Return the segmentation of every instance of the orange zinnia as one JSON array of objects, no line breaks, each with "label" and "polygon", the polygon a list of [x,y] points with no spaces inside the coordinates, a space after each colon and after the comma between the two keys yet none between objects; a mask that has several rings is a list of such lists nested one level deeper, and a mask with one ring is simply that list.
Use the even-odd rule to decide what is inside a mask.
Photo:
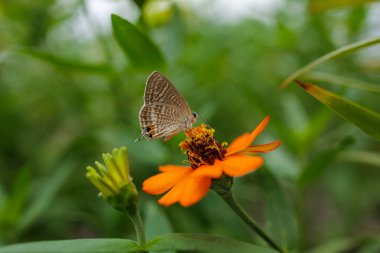
[{"label": "orange zinnia", "polygon": [[149,194],[160,194],[167,192],[158,202],[163,205],[168,206],[177,202],[186,207],[194,204],[203,198],[209,190],[212,184],[212,180],[220,178],[224,174],[230,177],[239,177],[258,169],[264,162],[263,158],[259,156],[246,156],[253,154],[269,152],[277,148],[281,143],[281,141],[277,141],[266,144],[258,145],[250,145],[265,128],[270,118],[268,115],[251,133],[246,133],[236,138],[227,148],[225,143],[220,144],[213,137],[215,130],[209,128],[203,124],[201,126],[190,129],[185,132],[186,136],[185,141],[181,142],[180,146],[187,156],[191,166],[185,166],[167,165],[158,167],[161,173],[151,177],[144,181],[143,186],[143,190]]}]

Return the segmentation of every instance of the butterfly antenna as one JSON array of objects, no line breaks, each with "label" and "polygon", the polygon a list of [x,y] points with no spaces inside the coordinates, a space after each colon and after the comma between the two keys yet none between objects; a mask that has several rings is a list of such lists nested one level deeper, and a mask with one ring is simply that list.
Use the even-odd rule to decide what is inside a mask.
[{"label": "butterfly antenna", "polygon": [[206,118],[201,115],[199,115],[199,116],[203,122],[204,123],[210,128],[212,128],[207,122]]},{"label": "butterfly antenna", "polygon": [[142,134],[139,138],[135,139],[134,142],[138,142],[140,140],[144,137],[144,134]]}]

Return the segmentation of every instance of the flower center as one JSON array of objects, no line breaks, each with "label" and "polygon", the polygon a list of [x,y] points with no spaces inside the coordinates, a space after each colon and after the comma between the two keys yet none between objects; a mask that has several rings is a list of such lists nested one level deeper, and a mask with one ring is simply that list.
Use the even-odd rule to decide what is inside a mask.
[{"label": "flower center", "polygon": [[213,137],[215,130],[211,128],[209,128],[204,124],[197,127],[189,129],[185,132],[186,138],[183,142],[182,141],[179,145],[183,151],[187,156],[192,168],[195,169],[202,165],[213,165],[216,159],[222,160],[225,156],[226,152],[225,145],[224,143],[220,144]]}]

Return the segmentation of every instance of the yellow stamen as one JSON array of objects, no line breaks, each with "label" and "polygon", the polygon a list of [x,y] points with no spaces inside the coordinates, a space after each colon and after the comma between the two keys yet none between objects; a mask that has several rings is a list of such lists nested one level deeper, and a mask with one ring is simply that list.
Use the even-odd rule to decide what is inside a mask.
[{"label": "yellow stamen", "polygon": [[200,166],[207,164],[212,165],[216,159],[222,160],[224,158],[226,151],[225,146],[218,143],[214,138],[215,129],[209,128],[204,124],[186,131],[186,139],[179,145],[183,151],[188,157],[192,168],[195,169]]}]

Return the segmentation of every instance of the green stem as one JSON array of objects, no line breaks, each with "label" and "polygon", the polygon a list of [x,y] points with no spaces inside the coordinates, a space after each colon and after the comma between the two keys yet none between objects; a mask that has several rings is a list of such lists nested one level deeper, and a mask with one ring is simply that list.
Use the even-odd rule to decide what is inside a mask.
[{"label": "green stem", "polygon": [[283,250],[280,246],[276,244],[270,236],[262,229],[260,227],[252,218],[248,216],[248,215],[235,200],[233,196],[231,190],[228,194],[220,195],[224,200],[240,218],[250,227],[264,240],[273,248],[279,251],[283,253],[287,252]]},{"label": "green stem", "polygon": [[128,215],[130,218],[134,226],[137,238],[138,244],[141,246],[145,245],[146,241],[145,238],[145,234],[143,225],[141,217],[139,211],[137,210],[134,215]]}]

